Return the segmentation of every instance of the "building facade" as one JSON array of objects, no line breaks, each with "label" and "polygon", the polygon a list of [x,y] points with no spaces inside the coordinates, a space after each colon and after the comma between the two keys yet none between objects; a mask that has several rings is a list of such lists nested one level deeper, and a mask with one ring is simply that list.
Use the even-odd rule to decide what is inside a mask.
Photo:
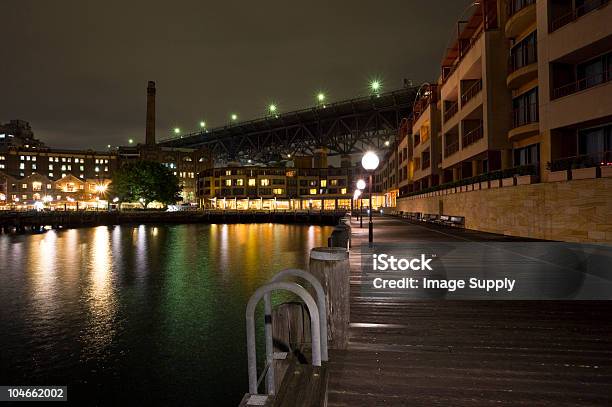
[{"label": "building facade", "polygon": [[[353,201],[356,180],[367,177],[359,167],[298,168],[292,167],[267,167],[245,166],[208,169],[200,173],[198,179],[198,197],[203,208],[244,210],[248,209],[269,210],[348,210],[360,205],[368,207],[368,199]],[[383,206],[383,198],[379,194],[373,203],[373,208]]]},{"label": "building facade", "polygon": [[[457,35],[445,52],[437,84],[423,86],[414,105],[412,115],[400,130],[396,141],[386,153],[376,176],[378,188],[381,194],[398,198],[477,177],[486,177],[497,172],[533,175],[534,180],[542,182],[568,180],[581,169],[591,177],[598,177],[612,165],[612,26],[612,7],[607,0],[488,0],[475,3],[468,17],[457,23]],[[395,206],[392,199],[387,199],[388,206]]]}]

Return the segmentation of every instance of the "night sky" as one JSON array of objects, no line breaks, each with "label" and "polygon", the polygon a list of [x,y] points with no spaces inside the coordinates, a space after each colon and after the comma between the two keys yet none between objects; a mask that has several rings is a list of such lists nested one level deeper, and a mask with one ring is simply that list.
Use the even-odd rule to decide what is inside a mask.
[{"label": "night sky", "polygon": [[54,147],[105,149],[107,144],[126,144],[129,138],[144,142],[145,102],[147,80],[155,80],[157,84],[157,138],[168,136],[175,125],[188,132],[197,129],[200,119],[212,127],[228,123],[230,113],[237,113],[240,119],[250,119],[262,116],[271,102],[275,102],[281,112],[314,105],[316,91],[324,91],[331,102],[366,94],[369,80],[376,77],[382,80],[384,91],[401,88],[403,77],[416,83],[436,80],[442,55],[455,29],[455,22],[470,2],[466,0],[395,0],[373,1],[338,0],[284,1],[227,1],[209,2],[198,0],[165,2],[125,1],[5,0],[0,3],[0,124],[16,118],[29,121],[37,137]]}]

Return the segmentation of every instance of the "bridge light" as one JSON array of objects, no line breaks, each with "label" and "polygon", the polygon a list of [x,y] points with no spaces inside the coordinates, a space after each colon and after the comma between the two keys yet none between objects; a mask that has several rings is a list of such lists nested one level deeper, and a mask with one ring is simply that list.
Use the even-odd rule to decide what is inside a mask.
[{"label": "bridge light", "polygon": [[275,104],[271,104],[270,103],[269,108],[270,113],[275,113],[277,110],[277,106]]},{"label": "bridge light", "polygon": [[128,139],[129,144],[133,144],[134,140],[130,138],[129,141]]},{"label": "bridge light", "polygon": [[109,145],[108,143],[107,148],[109,148],[110,150],[111,146],[110,143]]},{"label": "bridge light", "polygon": [[325,97],[326,98],[324,93],[321,92],[317,94],[317,99],[319,103],[323,103],[325,101]]},{"label": "bridge light", "polygon": [[231,120],[233,121],[237,121],[238,117],[237,114],[231,114]]},{"label": "bridge light", "polygon": [[202,128],[206,127],[206,125],[205,121],[200,121],[200,127]]},{"label": "bridge light", "polygon": [[378,93],[381,88],[381,83],[379,80],[375,79],[370,83],[370,87],[371,89],[374,93]]},{"label": "bridge light", "polygon": [[250,163],[253,161],[250,159],[248,159],[247,162]]},{"label": "bridge light", "polygon": [[288,154],[287,157],[290,158],[291,158],[291,154]]},{"label": "bridge light", "polygon": [[174,128],[174,130],[173,130],[175,134],[180,134],[180,128],[176,127],[178,128]]}]

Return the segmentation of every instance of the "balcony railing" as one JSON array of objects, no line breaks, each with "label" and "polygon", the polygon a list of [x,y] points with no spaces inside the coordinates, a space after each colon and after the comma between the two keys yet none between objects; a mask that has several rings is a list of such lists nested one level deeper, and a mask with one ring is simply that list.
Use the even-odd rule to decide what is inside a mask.
[{"label": "balcony railing", "polygon": [[462,146],[465,147],[474,143],[483,137],[484,134],[482,125],[478,126],[478,127],[471,130],[464,135],[463,134],[462,141]]},{"label": "balcony railing", "polygon": [[455,143],[448,144],[445,148],[445,158],[446,158],[457,152],[459,149],[459,143],[457,142],[453,142]]},{"label": "balcony railing", "polygon": [[553,89],[553,93],[552,98],[555,99],[569,95],[577,92],[583,90],[605,83],[611,80],[612,72],[608,71],[603,71],[601,73],[587,77],[579,79],[576,81]]},{"label": "balcony railing", "polygon": [[559,171],[572,169],[612,166],[612,151],[602,151],[604,152],[599,152],[558,159],[554,160],[547,165],[548,169],[552,171]]},{"label": "balcony railing", "polygon": [[550,23],[549,32],[552,32],[566,25],[584,15],[605,5],[609,3],[610,0],[587,0],[580,6],[573,9],[569,12],[560,16],[555,19]]},{"label": "balcony railing", "polygon": [[526,44],[519,48],[520,47],[515,48],[510,54],[508,68],[510,73],[514,72],[519,69],[537,62],[537,44],[533,43],[529,43],[531,44]]},{"label": "balcony railing", "polygon": [[461,97],[462,105],[465,104],[479,93],[482,91],[482,79],[480,79],[469,87],[463,94]]},{"label": "balcony railing", "polygon": [[537,103],[532,103],[519,108],[514,109],[512,113],[512,123],[513,129],[527,124],[539,122],[539,109]]},{"label": "balcony railing", "polygon": [[508,15],[509,17],[513,15],[526,7],[530,5],[535,4],[536,0],[509,0],[507,5]]},{"label": "balcony railing", "polygon": [[446,109],[445,108],[444,116],[444,120],[445,122],[451,119],[458,111],[458,102],[456,102],[451,105],[451,106]]}]

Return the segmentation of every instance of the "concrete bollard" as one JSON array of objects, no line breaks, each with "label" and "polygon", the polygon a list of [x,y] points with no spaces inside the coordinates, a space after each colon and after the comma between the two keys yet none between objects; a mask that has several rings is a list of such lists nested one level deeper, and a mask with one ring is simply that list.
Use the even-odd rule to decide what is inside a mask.
[{"label": "concrete bollard", "polygon": [[350,269],[348,251],[343,247],[319,247],[311,250],[310,257],[310,273],[320,281],[326,294],[327,319],[328,327],[328,339],[330,342],[330,348],[335,349],[346,349],[348,342],[350,287],[349,278]]}]

